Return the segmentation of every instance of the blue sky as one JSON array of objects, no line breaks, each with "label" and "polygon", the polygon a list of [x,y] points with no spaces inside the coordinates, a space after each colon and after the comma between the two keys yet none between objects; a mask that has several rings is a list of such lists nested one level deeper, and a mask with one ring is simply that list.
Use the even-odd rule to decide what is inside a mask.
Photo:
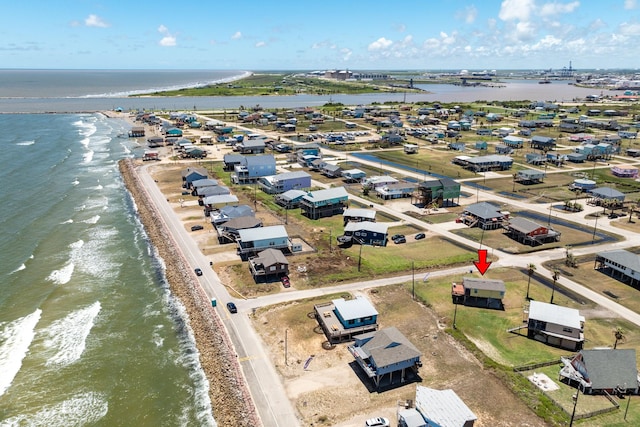
[{"label": "blue sky", "polygon": [[14,2],[0,29],[0,68],[142,69],[316,70],[333,69],[371,70],[490,69],[559,69],[572,63],[576,69],[612,68],[637,68],[640,49],[640,0],[579,0],[573,1],[521,0],[357,1],[344,0],[302,1],[171,1],[144,1],[68,0],[62,1],[21,0]]}]

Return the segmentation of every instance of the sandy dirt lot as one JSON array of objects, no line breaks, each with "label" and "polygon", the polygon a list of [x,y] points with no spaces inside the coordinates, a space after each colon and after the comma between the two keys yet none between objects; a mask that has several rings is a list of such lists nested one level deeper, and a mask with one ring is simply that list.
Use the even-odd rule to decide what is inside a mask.
[{"label": "sandy dirt lot", "polygon": [[[438,389],[452,388],[477,416],[476,426],[546,426],[544,422],[535,415],[489,371],[485,370],[475,358],[447,334],[432,310],[411,300],[411,296],[400,286],[391,286],[366,293],[378,311],[382,327],[395,325],[422,353],[423,366],[419,371],[420,380],[382,392],[370,391],[370,386],[362,381],[357,366],[343,343],[330,350],[323,349],[324,336],[314,331],[317,321],[308,315],[313,309],[313,304],[327,300],[303,301],[258,310],[253,320],[255,326],[269,347],[275,364],[282,376],[288,394],[303,418],[303,425],[314,426],[330,425],[343,427],[362,426],[367,417],[384,416],[395,422],[398,403],[414,398],[416,384]],[[284,349],[285,329],[287,329],[287,365],[285,365]],[[314,356],[307,370],[303,369],[304,362],[312,355]]]}]

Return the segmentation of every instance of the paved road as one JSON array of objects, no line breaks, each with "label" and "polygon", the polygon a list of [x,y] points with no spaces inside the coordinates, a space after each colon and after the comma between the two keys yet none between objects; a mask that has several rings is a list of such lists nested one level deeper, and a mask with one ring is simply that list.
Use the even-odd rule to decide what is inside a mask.
[{"label": "paved road", "polygon": [[[200,282],[207,295],[218,300],[220,314],[234,345],[258,411],[265,426],[291,427],[301,425],[287,396],[284,387],[264,346],[251,324],[248,315],[254,308],[295,300],[345,291],[354,292],[373,287],[423,280],[423,278],[410,275],[350,283],[331,287],[301,291],[292,290],[249,300],[234,300],[221,283],[216,273],[211,268],[203,268],[204,275],[200,277]],[[191,267],[206,266],[209,262],[189,235],[173,210],[147,172],[146,167],[142,167],[140,175],[148,192]],[[532,262],[537,266],[537,275],[551,277],[551,272],[542,267],[543,262],[554,259],[562,259],[566,255],[563,248],[519,255],[509,254],[495,249],[491,252],[500,259],[492,266],[517,267],[524,268]],[[591,300],[635,324],[640,326],[640,315],[589,289],[561,276],[558,283],[575,293]],[[375,208],[399,218],[406,223],[410,223],[467,246],[473,250],[478,249],[478,243],[450,232],[445,224],[429,224],[394,210],[387,206],[373,203]],[[549,206],[514,200],[465,186],[464,191],[477,194],[479,199],[508,204],[545,214],[549,212]],[[597,245],[571,250],[576,255],[582,255],[604,250],[640,245],[640,236],[633,233],[626,233],[627,241],[602,245]],[[431,272],[430,277],[438,277],[464,273],[474,266],[471,265]],[[238,315],[230,315],[223,307],[232,299],[240,309]],[[621,233],[602,219],[598,225],[599,229]],[[411,172],[391,167],[388,170],[411,176]],[[372,204],[369,200],[350,195],[354,199],[366,204]],[[557,217],[569,216],[568,220],[576,220],[572,215],[558,212]],[[345,158],[344,153],[335,153],[337,158]],[[420,180],[423,174],[412,174]],[[362,163],[368,162],[361,159],[356,160]],[[325,186],[315,181],[314,185]],[[374,167],[379,163],[371,162]]]},{"label": "paved road", "polygon": [[166,199],[147,171],[147,165],[138,169],[140,177],[151,199],[155,205],[179,248],[192,268],[202,266],[203,275],[199,277],[199,282],[209,298],[216,298],[218,302],[218,311],[235,348],[245,377],[264,427],[294,427],[300,425],[296,413],[287,396],[279,376],[260,338],[253,328],[243,306],[239,306],[239,313],[231,316],[225,307],[226,303],[233,300],[213,269],[207,268],[209,261],[201,252],[196,242],[190,236]]}]

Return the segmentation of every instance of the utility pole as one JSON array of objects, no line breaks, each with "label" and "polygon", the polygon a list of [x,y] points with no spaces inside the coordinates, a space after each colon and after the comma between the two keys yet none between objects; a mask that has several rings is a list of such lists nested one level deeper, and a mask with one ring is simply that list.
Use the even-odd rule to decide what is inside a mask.
[{"label": "utility pole", "polygon": [[288,329],[285,329],[284,349],[285,363],[286,366],[288,366]]}]

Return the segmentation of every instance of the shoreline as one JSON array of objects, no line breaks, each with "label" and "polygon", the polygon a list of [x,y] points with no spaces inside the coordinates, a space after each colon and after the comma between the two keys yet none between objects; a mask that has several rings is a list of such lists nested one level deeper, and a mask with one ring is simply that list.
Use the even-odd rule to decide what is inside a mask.
[{"label": "shoreline", "polygon": [[208,381],[209,388],[208,392],[214,418],[218,426],[243,426],[250,427],[262,425],[241,370],[235,351],[224,326],[217,312],[211,307],[211,303],[195,279],[186,261],[163,222],[157,220],[161,218],[152,202],[138,176],[134,159],[123,159],[118,162],[118,167],[125,185],[137,205],[137,213],[152,243],[165,263],[165,275],[171,291],[184,307],[188,317],[187,322],[193,335],[201,366]]}]

